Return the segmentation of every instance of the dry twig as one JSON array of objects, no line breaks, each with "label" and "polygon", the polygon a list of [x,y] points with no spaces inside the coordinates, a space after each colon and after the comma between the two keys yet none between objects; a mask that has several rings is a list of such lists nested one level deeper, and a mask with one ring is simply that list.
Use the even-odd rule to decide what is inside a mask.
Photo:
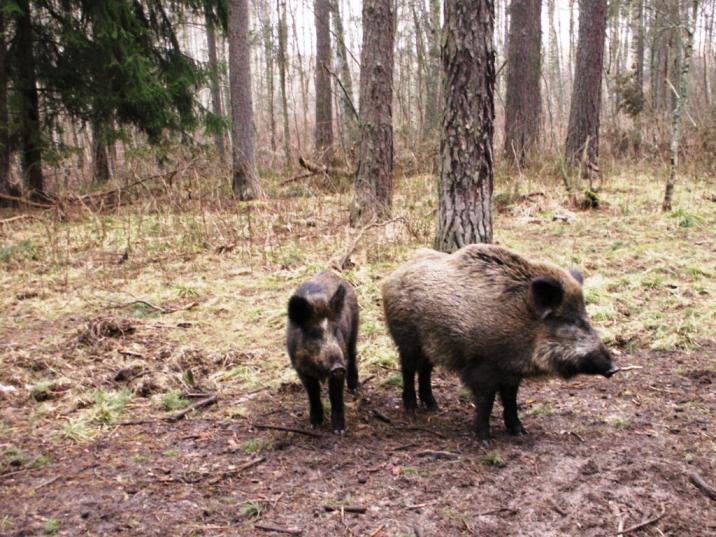
[{"label": "dry twig", "polygon": [[617,533],[617,536],[626,534],[637,530],[652,524],[656,522],[662,518],[666,513],[666,509],[663,503],[661,506],[661,512],[657,515],[651,518],[639,523],[629,527]]},{"label": "dry twig", "polygon": [[716,501],[716,489],[705,482],[696,472],[692,471],[687,474],[690,481],[705,494],[712,500]]},{"label": "dry twig", "polygon": [[340,506],[324,505],[324,510],[327,512],[340,511],[344,512],[353,513],[363,514],[367,511],[367,507],[354,505],[355,506]]},{"label": "dry twig", "polygon": [[286,528],[269,525],[255,523],[254,526],[257,529],[265,531],[268,531],[293,535],[301,535],[303,530],[296,528]]},{"label": "dry twig", "polygon": [[289,427],[271,425],[263,424],[254,424],[253,427],[258,429],[275,430],[286,432],[291,432],[317,438],[320,438],[324,435],[311,431]]},{"label": "dry twig", "polygon": [[171,416],[164,418],[166,422],[167,421],[174,422],[182,419],[189,413],[195,410],[209,406],[217,402],[219,396],[215,395],[211,396],[200,400],[188,406],[182,410]]}]

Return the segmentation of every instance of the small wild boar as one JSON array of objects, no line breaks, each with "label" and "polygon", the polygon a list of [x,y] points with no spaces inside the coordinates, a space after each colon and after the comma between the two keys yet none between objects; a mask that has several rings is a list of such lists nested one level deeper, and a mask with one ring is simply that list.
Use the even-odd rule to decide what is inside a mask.
[{"label": "small wild boar", "polygon": [[287,348],[292,364],[305,388],[308,395],[310,411],[310,423],[315,427],[323,422],[323,410],[320,394],[320,382],[328,380],[329,396],[331,404],[331,427],[336,434],[343,434],[345,427],[343,398],[344,380],[352,393],[358,386],[358,374],[356,358],[356,349],[359,319],[358,305],[355,292],[350,284],[331,272],[323,272],[300,285],[288,302]]},{"label": "small wild boar", "polygon": [[553,374],[568,378],[580,373],[610,376],[615,372],[610,353],[592,327],[587,317],[582,289],[582,275],[574,270],[566,271],[550,263],[530,261],[505,248],[492,245],[469,245],[451,254],[419,249],[414,258],[399,268],[385,280],[382,290],[385,315],[389,330],[399,350],[403,380],[403,402],[407,411],[412,412],[417,406],[415,387],[415,372],[418,376],[418,394],[423,405],[430,410],[438,408],[431,389],[431,373],[434,363],[459,372],[465,385],[473,391],[476,408],[475,434],[482,440],[489,440],[489,419],[496,393],[500,395],[504,410],[503,416],[507,431],[514,435],[526,433],[517,415],[517,393],[522,378]]}]

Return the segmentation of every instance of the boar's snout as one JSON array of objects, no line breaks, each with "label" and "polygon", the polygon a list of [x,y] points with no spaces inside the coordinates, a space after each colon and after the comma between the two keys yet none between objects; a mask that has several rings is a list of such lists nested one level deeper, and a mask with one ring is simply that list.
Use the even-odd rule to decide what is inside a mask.
[{"label": "boar's snout", "polygon": [[611,377],[618,369],[612,364],[612,356],[607,347],[602,344],[600,348],[590,353],[584,357],[583,363],[581,368],[583,373],[590,374],[601,375],[607,378]]},{"label": "boar's snout", "polygon": [[345,373],[345,369],[342,365],[336,364],[331,369],[330,373],[332,377],[340,377],[344,375]]}]

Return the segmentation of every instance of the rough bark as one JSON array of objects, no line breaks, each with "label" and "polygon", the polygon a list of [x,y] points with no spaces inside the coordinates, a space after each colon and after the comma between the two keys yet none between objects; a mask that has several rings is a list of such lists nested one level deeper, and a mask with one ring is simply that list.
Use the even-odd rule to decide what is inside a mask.
[{"label": "rough bark", "polygon": [[0,9],[0,194],[9,194],[10,189],[9,180],[9,166],[10,162],[9,139],[8,110],[7,103],[7,79],[6,54],[7,50],[6,45],[4,12]]},{"label": "rough bark", "polygon": [[596,166],[598,157],[599,133],[603,63],[604,46],[607,16],[607,0],[580,0],[580,12],[575,74],[572,95],[565,152],[567,158],[574,163],[580,163],[586,154],[585,166]]},{"label": "rough bark", "polygon": [[22,147],[22,169],[26,186],[31,196],[35,198],[44,198],[44,182],[42,168],[42,142],[39,109],[39,100],[36,82],[35,61],[33,49],[32,22],[29,0],[19,0],[16,25],[17,58],[16,73],[17,92],[19,99],[18,119],[20,140]]},{"label": "rough bark", "polygon": [[329,72],[331,61],[330,16],[330,0],[315,0],[316,54],[315,93],[315,150],[322,162],[330,162],[333,157],[332,101],[331,80]]},{"label": "rough bark", "polygon": [[428,41],[427,73],[426,84],[424,135],[429,138],[435,135],[440,125],[440,90],[441,48],[440,0],[430,0],[429,5],[430,10],[429,15],[429,27],[426,34]]},{"label": "rough bark", "polygon": [[635,83],[638,94],[637,96],[639,101],[643,101],[644,69],[645,46],[644,31],[644,0],[635,0],[634,7],[634,26],[633,43],[634,61]]},{"label": "rough bark", "polygon": [[249,36],[249,23],[248,0],[230,0],[228,6],[229,61],[232,110],[233,155],[233,190],[240,200],[255,199],[259,194],[258,176],[255,161],[255,130],[251,88],[251,78]]},{"label": "rough bark", "polygon": [[286,166],[290,165],[291,159],[289,115],[286,86],[286,81],[288,68],[287,61],[287,31],[286,8],[285,0],[277,0],[277,10],[279,18],[278,23],[278,53],[277,58],[279,73],[279,82],[282,108],[283,138],[283,146]]},{"label": "rough bark", "polygon": [[555,0],[548,0],[548,9],[549,31],[550,35],[549,44],[550,75],[550,88],[552,93],[556,95],[558,117],[561,119],[564,115],[564,86],[562,78],[562,63],[555,17]]},{"label": "rough bark", "polygon": [[[216,36],[213,22],[207,14],[205,21],[208,54],[208,58],[210,73],[210,84],[212,111],[217,118],[223,118],[223,113],[221,101],[221,94],[217,53],[216,46]],[[216,148],[221,164],[226,163],[226,155],[224,134],[222,129],[214,134]]]},{"label": "rough bark", "polygon": [[92,162],[93,168],[93,180],[95,184],[102,184],[107,182],[110,177],[109,161],[107,147],[106,126],[100,121],[96,121],[92,123],[92,152],[93,158]]},{"label": "rough bark", "polygon": [[524,164],[530,152],[539,139],[541,99],[540,85],[541,65],[541,0],[512,0],[510,10],[510,26],[507,70],[508,68],[505,114],[505,153],[508,159],[520,165]]},{"label": "rough bark", "polygon": [[360,160],[356,181],[356,199],[351,211],[351,223],[373,219],[372,218],[389,218],[392,200],[393,172],[393,140],[392,117],[394,55],[394,39],[396,23],[396,15],[393,0],[364,0],[362,13],[363,29],[363,44],[361,54],[360,100],[361,133]]},{"label": "rough bark", "polygon": [[682,29],[685,35],[681,64],[681,68],[679,84],[679,90],[672,116],[672,134],[670,147],[671,151],[670,173],[667,179],[664,198],[662,206],[662,211],[670,211],[672,207],[672,201],[678,165],[678,158],[681,133],[681,117],[688,104],[688,92],[689,86],[688,81],[690,62],[692,54],[696,20],[698,13],[699,0],[691,0],[692,13],[690,17],[687,8]]},{"label": "rough bark", "polygon": [[341,87],[337,92],[341,111],[341,131],[344,145],[350,154],[359,140],[359,126],[353,102],[353,85],[349,63],[348,52],[345,42],[345,36],[340,8],[339,0],[331,0],[332,8],[332,19],[336,41],[336,73],[339,78]]},{"label": "rough bark", "polygon": [[274,102],[274,54],[273,31],[270,15],[270,5],[268,0],[261,3],[261,19],[262,33],[266,66],[265,72],[266,80],[266,100],[268,107],[270,134],[270,142],[272,152],[276,152],[276,126]]},{"label": "rough bark", "polygon": [[493,44],[494,22],[494,3],[489,0],[473,0],[467,1],[447,0],[445,4],[445,17],[442,42],[442,87],[444,106],[440,147],[440,168],[438,217],[435,249],[451,252],[467,244],[478,242],[492,242],[491,202],[493,182],[493,160],[495,56]]}]

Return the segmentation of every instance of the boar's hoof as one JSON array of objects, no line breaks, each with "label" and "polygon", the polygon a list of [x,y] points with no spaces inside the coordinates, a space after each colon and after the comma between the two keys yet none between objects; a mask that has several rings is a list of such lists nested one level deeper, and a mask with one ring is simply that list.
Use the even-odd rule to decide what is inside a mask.
[{"label": "boar's hoof", "polygon": [[522,424],[519,422],[515,424],[506,425],[507,433],[513,436],[525,435],[528,433]]},{"label": "boar's hoof", "polygon": [[423,406],[424,409],[429,412],[433,412],[438,411],[439,407],[436,401],[432,400],[433,401],[424,401],[422,402]]},{"label": "boar's hoof", "polygon": [[345,429],[334,429],[333,434],[340,436],[345,436]]}]

